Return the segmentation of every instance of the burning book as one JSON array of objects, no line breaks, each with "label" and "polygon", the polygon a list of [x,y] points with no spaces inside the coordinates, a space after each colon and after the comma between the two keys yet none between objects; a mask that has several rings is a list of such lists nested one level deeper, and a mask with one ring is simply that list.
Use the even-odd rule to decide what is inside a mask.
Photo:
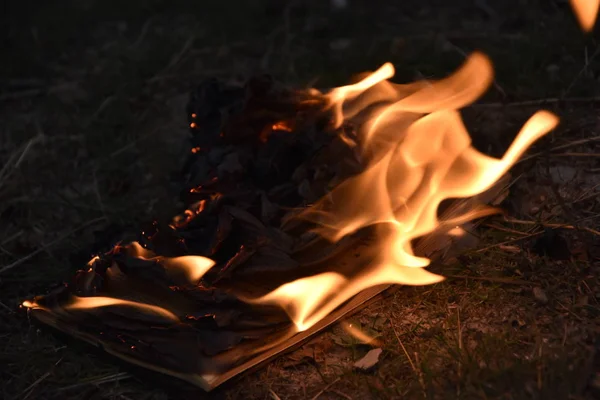
[{"label": "burning book", "polygon": [[22,303],[34,318],[74,337],[102,347],[107,352],[126,361],[185,380],[207,390],[283,352],[361,306],[390,285],[428,285],[444,279],[426,269],[444,237],[449,243],[464,234],[461,224],[497,211],[483,204],[487,194],[531,144],[554,128],[559,120],[550,112],[540,111],[528,120],[502,159],[491,158],[474,149],[458,110],[479,98],[494,79],[491,63],[484,55],[475,52],[453,76],[437,81],[424,81],[402,85],[389,82],[395,71],[388,63],[358,82],[322,93],[316,90],[289,90],[264,77],[253,79],[244,87],[232,87],[210,80],[193,93],[188,109],[193,148],[184,167],[186,210],[166,224],[155,223],[143,231],[137,242],[116,245],[110,252],[95,256],[71,282],[46,295]]}]

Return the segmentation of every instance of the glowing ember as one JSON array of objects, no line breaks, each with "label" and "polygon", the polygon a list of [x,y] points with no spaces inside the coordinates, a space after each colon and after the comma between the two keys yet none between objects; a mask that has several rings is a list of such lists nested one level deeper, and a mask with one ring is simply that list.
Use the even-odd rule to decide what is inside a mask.
[{"label": "glowing ember", "polygon": [[444,278],[424,270],[430,259],[414,256],[410,241],[440,229],[459,233],[455,226],[494,211],[483,209],[471,210],[450,220],[438,221],[437,208],[444,199],[470,197],[484,192],[503,176],[530,145],[557,125],[559,119],[549,112],[541,111],[532,116],[501,159],[490,158],[474,149],[457,110],[477,99],[487,89],[493,78],[492,65],[485,56],[475,52],[453,76],[436,82],[420,82],[408,85],[396,85],[384,80],[393,75],[394,69],[389,63],[356,84],[335,89],[327,95],[330,106],[334,109],[337,125],[368,110],[370,114],[360,133],[360,147],[369,164],[364,172],[343,182],[319,202],[302,213],[300,217],[318,224],[317,232],[334,242],[365,227],[376,225],[379,229],[379,257],[367,268],[351,278],[332,271],[286,283],[264,296],[249,301],[256,303],[282,305],[300,332],[308,329],[354,295],[372,286],[383,284],[425,285],[440,282]]},{"label": "glowing ember", "polygon": [[591,31],[595,23],[600,5],[600,0],[570,0],[571,5],[575,13],[580,25],[583,30],[587,32]]},{"label": "glowing ember", "polygon": [[282,131],[291,132],[292,130],[285,121],[282,121],[275,124],[270,128],[275,131],[277,130]]}]

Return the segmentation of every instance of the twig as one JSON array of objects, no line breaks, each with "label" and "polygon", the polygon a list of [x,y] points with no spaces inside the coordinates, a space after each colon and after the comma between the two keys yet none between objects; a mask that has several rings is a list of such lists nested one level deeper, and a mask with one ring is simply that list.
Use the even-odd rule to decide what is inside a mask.
[{"label": "twig", "polygon": [[600,154],[594,153],[583,153],[571,152],[567,152],[565,153],[553,154],[549,154],[549,156],[554,157],[600,157]]},{"label": "twig", "polygon": [[596,141],[600,141],[600,136],[595,136],[590,138],[582,139],[567,143],[563,145],[557,146],[550,149],[546,152],[539,152],[522,158],[515,163],[516,164],[532,159],[544,154],[558,150],[562,150],[568,148],[583,144],[585,144]]},{"label": "twig", "polygon": [[517,238],[498,243],[494,244],[475,250],[473,251],[476,253],[480,253],[488,250],[494,248],[504,245],[513,243],[526,239],[538,236],[544,233],[544,229],[540,231],[536,232]]},{"label": "twig", "polygon": [[[586,227],[577,227],[573,225],[556,223],[544,223],[532,221],[513,219],[505,219],[506,222],[518,224],[529,225],[536,225],[548,228],[574,229],[584,230],[593,234],[600,236],[600,232],[594,229]],[[595,215],[582,219],[580,219],[576,222],[580,222],[586,219],[591,219],[595,217],[600,217],[600,215]]]},{"label": "twig", "polygon": [[[418,376],[419,382],[421,386],[423,393],[423,397],[426,398],[427,398],[427,393],[425,388],[425,384],[422,371],[420,367],[418,371]],[[415,360],[416,363],[420,365],[419,361],[418,352],[414,352]]]},{"label": "twig", "polygon": [[64,357],[62,357],[51,367],[50,371],[46,372],[22,392],[21,395],[23,395],[27,393],[23,398],[23,400],[26,400],[33,393],[33,389],[40,383],[48,377],[50,376],[56,366],[62,361]]},{"label": "twig", "polygon": [[5,310],[11,314],[13,314],[16,312],[2,302],[0,302],[0,307],[4,308]]},{"label": "twig", "polygon": [[460,382],[462,379],[462,366],[461,359],[463,346],[462,333],[460,318],[460,306],[457,306],[457,319],[458,341],[458,345],[459,353],[457,361],[457,372],[458,380],[456,385],[457,397],[460,398]]},{"label": "twig", "polygon": [[116,95],[113,94],[105,98],[85,124],[85,128],[92,124],[111,103],[116,99]]},{"label": "twig", "polygon": [[339,377],[337,378],[328,384],[313,397],[312,396],[311,400],[315,400],[319,398],[324,392],[336,383],[342,378]]},{"label": "twig", "polygon": [[500,226],[490,223],[485,223],[484,226],[500,231],[521,235],[527,235],[530,233],[516,230]]},{"label": "twig", "polygon": [[102,212],[106,219],[107,214],[106,212],[106,208],[102,199],[102,196],[100,192],[96,171],[94,169],[93,173],[94,185],[94,191],[100,208]]},{"label": "twig", "polygon": [[550,105],[562,103],[600,103],[600,96],[593,96],[591,97],[582,97],[560,98],[559,97],[535,99],[513,102],[504,102],[482,103],[476,103],[471,105],[470,107],[477,108],[490,108],[513,107],[541,106],[546,105]]},{"label": "twig", "polygon": [[16,100],[29,97],[35,97],[39,95],[48,94],[65,91],[70,89],[77,85],[74,83],[65,83],[61,84],[57,84],[57,85],[45,88],[41,88],[29,89],[21,91],[4,94],[0,96],[0,102],[5,101]]},{"label": "twig", "polygon": [[81,387],[90,384],[96,385],[106,383],[114,382],[130,378],[132,376],[128,373],[124,372],[120,372],[100,377],[101,378],[92,379],[58,389],[57,392],[61,392]]},{"label": "twig", "polygon": [[337,394],[339,396],[349,400],[353,400],[353,398],[346,394],[342,392],[337,390],[329,389],[329,392]]},{"label": "twig", "polygon": [[574,86],[579,79],[583,73],[585,71],[586,71],[589,65],[600,52],[600,46],[597,46],[593,54],[588,58],[587,55],[587,47],[586,50],[586,61],[583,66],[563,93],[563,97],[567,95]]},{"label": "twig", "polygon": [[593,194],[592,192],[600,186],[600,182],[585,191],[576,199],[572,202],[574,203],[586,200],[590,198],[597,197],[599,193],[594,192]]},{"label": "twig", "polygon": [[180,50],[179,52],[174,55],[171,59],[169,63],[163,70],[147,81],[148,83],[152,83],[156,81],[161,79],[164,74],[170,69],[180,62],[181,59],[184,55],[192,46],[196,38],[196,35],[191,35]]},{"label": "twig", "polygon": [[508,278],[481,277],[470,276],[462,275],[444,275],[449,278],[460,279],[470,279],[477,280],[494,282],[501,283],[519,285],[527,285],[532,283],[521,280],[516,280]]},{"label": "twig", "polygon": [[414,373],[418,376],[418,374],[415,366],[411,358],[403,344],[393,324],[391,318],[390,320],[390,325],[397,339],[397,340],[405,354],[409,362]]},{"label": "twig", "polygon": [[566,311],[570,314],[574,316],[575,318],[581,322],[585,321],[584,320],[584,319],[558,301],[555,302],[562,308],[562,309]]},{"label": "twig", "polygon": [[542,366],[543,368],[542,361],[543,363],[542,356],[543,342],[540,342],[538,354],[538,360],[536,368],[537,372],[537,385],[538,391],[541,391],[543,387],[542,372]]},{"label": "twig", "polygon": [[144,39],[148,32],[150,27],[151,26],[154,19],[154,17],[150,17],[144,24],[141,30],[140,34],[133,44],[129,47],[131,48],[135,48],[139,46]]},{"label": "twig", "polygon": [[98,222],[102,221],[107,218],[103,216],[87,222],[77,228],[70,231],[49,243],[44,245],[26,256],[10,264],[3,266],[0,270],[0,274],[17,266],[21,264],[54,245],[60,242],[70,236]]},{"label": "twig", "polygon": [[269,389],[269,393],[271,396],[273,400],[281,400],[281,398],[271,389]]},{"label": "twig", "polygon": [[15,239],[19,237],[23,234],[23,230],[21,230],[16,233],[3,240],[0,244],[0,246],[3,246]]},{"label": "twig", "polygon": [[[10,169],[12,165],[12,171],[19,167],[19,166],[24,159],[27,154],[32,146],[37,142],[43,139],[44,137],[43,133],[40,133],[28,141],[24,147],[20,154],[16,152],[11,155],[0,171],[0,187],[4,186],[3,185],[3,181],[9,177],[12,172]],[[17,160],[13,162],[14,158]]]}]

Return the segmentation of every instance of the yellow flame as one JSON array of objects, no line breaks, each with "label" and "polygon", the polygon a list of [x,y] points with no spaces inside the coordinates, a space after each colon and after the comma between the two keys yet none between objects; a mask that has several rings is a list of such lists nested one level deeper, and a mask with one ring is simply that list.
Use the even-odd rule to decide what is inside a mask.
[{"label": "yellow flame", "polygon": [[571,5],[575,13],[579,23],[582,29],[587,32],[591,31],[595,23],[598,13],[600,6],[600,0],[570,0]]},{"label": "yellow flame", "polygon": [[36,304],[31,301],[27,300],[22,303],[23,308],[24,307],[29,308],[34,308]]},{"label": "yellow flame", "polygon": [[155,314],[159,316],[164,317],[175,322],[180,320],[177,316],[167,309],[157,306],[144,303],[120,299],[108,297],[97,296],[93,297],[74,297],[71,303],[67,304],[64,308],[68,310],[76,310],[91,309],[117,305],[122,306],[126,306],[136,308],[141,311]]},{"label": "yellow flame", "polygon": [[[86,297],[73,296],[70,301],[70,302],[63,306],[65,310],[86,310],[116,305],[135,308],[141,312],[151,313],[177,323],[180,319],[172,312],[162,307],[154,305],[133,301],[102,296]],[[27,300],[22,303],[22,306],[31,309],[40,309],[44,310],[47,308],[34,301]]]},{"label": "yellow flame", "polygon": [[172,278],[177,279],[183,277],[189,284],[197,284],[201,277],[216,264],[214,261],[208,258],[200,256],[183,256],[170,258],[158,256],[153,252],[143,247],[137,242],[133,242],[125,247],[129,254],[135,257],[147,260],[154,260],[158,262],[164,267],[167,274]]},{"label": "yellow flame", "polygon": [[[493,79],[493,69],[488,57],[474,52],[457,72],[445,79],[433,82],[419,82],[407,85],[399,85],[384,81],[395,74],[392,65],[388,63],[358,83],[334,89],[327,96],[338,126],[345,120],[368,113],[367,122],[362,125],[358,144],[364,152],[368,165],[362,173],[345,181],[314,205],[301,213],[300,217],[316,223],[318,233],[334,242],[366,226],[376,225],[379,236],[377,243],[378,255],[368,267],[351,277],[332,271],[299,279],[282,285],[266,295],[247,301],[263,304],[279,304],[287,312],[299,332],[308,329],[340,305],[364,289],[381,284],[425,285],[440,282],[443,278],[424,269],[430,262],[428,258],[414,256],[411,243],[414,239],[432,233],[443,226],[454,227],[491,212],[482,208],[469,210],[449,221],[439,221],[437,215],[438,206],[445,199],[470,197],[484,192],[500,179],[533,142],[557,126],[558,118],[547,111],[540,111],[529,119],[501,159],[486,156],[471,146],[471,140],[460,116],[459,109],[473,102],[486,91]],[[462,232],[455,228],[449,234],[458,235]]]}]

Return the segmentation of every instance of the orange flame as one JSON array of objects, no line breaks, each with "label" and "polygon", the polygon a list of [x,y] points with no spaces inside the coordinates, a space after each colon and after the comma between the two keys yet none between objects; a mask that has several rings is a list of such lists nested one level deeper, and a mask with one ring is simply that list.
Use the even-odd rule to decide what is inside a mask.
[{"label": "orange flame", "polygon": [[290,132],[292,131],[292,129],[286,121],[281,121],[272,125],[271,129],[274,131],[278,131],[276,130]]},{"label": "orange flame", "polygon": [[411,240],[441,229],[460,235],[456,226],[492,212],[486,209],[475,209],[446,221],[438,221],[437,208],[444,199],[470,197],[484,192],[503,176],[533,142],[552,130],[558,124],[558,117],[541,110],[529,119],[503,157],[499,159],[486,156],[471,146],[471,140],[457,109],[472,103],[486,91],[493,79],[493,68],[487,57],[479,53],[473,53],[456,73],[439,81],[398,85],[385,81],[395,73],[392,65],[388,63],[358,83],[335,89],[326,95],[338,126],[348,119],[368,114],[359,134],[359,145],[368,163],[364,172],[345,181],[313,206],[302,212],[301,217],[318,224],[316,231],[333,242],[364,227],[376,225],[380,238],[377,245],[378,256],[367,268],[351,278],[334,271],[303,278],[284,284],[264,296],[246,301],[262,304],[279,304],[287,312],[299,332],[308,329],[340,305],[364,289],[383,284],[425,285],[440,282],[443,278],[424,269],[430,262],[428,258],[414,256]]},{"label": "orange flame", "polygon": [[598,13],[600,6],[600,0],[570,0],[571,5],[575,13],[581,28],[587,32],[591,31],[595,23]]},{"label": "orange flame", "polygon": [[[92,309],[116,305],[135,308],[139,311],[154,314],[167,320],[174,322],[178,322],[179,318],[172,312],[162,307],[139,302],[108,297],[97,296],[91,297],[82,297],[74,296],[69,304],[68,304],[63,307],[67,310],[75,310]],[[22,303],[22,306],[31,309],[46,309],[34,301],[27,300]]]},{"label": "orange flame", "polygon": [[[424,81],[401,85],[386,81],[394,75],[394,67],[389,62],[358,83],[337,88],[323,96],[334,115],[334,124],[338,127],[351,118],[359,124],[357,139],[341,138],[348,146],[358,149],[365,164],[363,172],[344,181],[318,202],[300,213],[300,217],[317,224],[316,232],[334,242],[367,227],[374,226],[378,239],[368,250],[370,263],[346,277],[334,264],[329,271],[291,281],[258,298],[242,298],[249,303],[279,305],[286,311],[298,332],[309,329],[353,296],[370,287],[386,284],[424,285],[438,283],[445,278],[425,270],[430,259],[415,255],[411,244],[414,239],[436,232],[457,236],[464,234],[460,226],[469,220],[490,214],[495,210],[481,207],[471,209],[445,220],[438,220],[438,206],[446,199],[471,197],[484,192],[503,176],[532,143],[553,129],[558,124],[558,118],[547,111],[539,111],[528,120],[502,158],[498,159],[484,155],[471,146],[471,140],[458,110],[478,99],[493,82],[493,69],[488,57],[474,52],[453,75],[438,81]],[[162,257],[134,242],[124,248],[131,256],[159,262],[171,279],[195,285],[216,262],[202,256]],[[163,316],[171,321],[178,318],[170,311],[154,305],[106,297],[75,298],[67,308],[74,309],[102,307],[119,304]],[[173,226],[182,227],[204,210],[206,204],[203,199],[173,221]],[[285,130],[289,125],[282,123],[271,128]],[[24,302],[23,307],[40,307],[34,302]],[[353,334],[369,340],[363,333],[353,330]]]},{"label": "orange flame", "polygon": [[151,251],[143,247],[137,242],[133,242],[125,247],[132,256],[147,260],[156,260],[164,267],[168,276],[178,281],[185,281],[190,284],[197,284],[200,279],[207,271],[215,265],[214,261],[208,258],[200,256],[183,256],[170,258],[157,256]]},{"label": "orange flame", "polygon": [[383,345],[377,338],[373,337],[365,332],[361,329],[352,324],[347,322],[342,322],[341,326],[345,331],[351,335],[356,339],[365,344],[369,344],[373,346],[377,346],[378,347]]},{"label": "orange flame", "polygon": [[178,317],[170,311],[164,308],[157,306],[144,303],[120,299],[108,297],[95,296],[93,297],[75,297],[71,303],[64,307],[65,309],[70,310],[92,309],[116,305],[131,307],[135,308],[143,312],[151,313],[175,322],[179,321]]}]

